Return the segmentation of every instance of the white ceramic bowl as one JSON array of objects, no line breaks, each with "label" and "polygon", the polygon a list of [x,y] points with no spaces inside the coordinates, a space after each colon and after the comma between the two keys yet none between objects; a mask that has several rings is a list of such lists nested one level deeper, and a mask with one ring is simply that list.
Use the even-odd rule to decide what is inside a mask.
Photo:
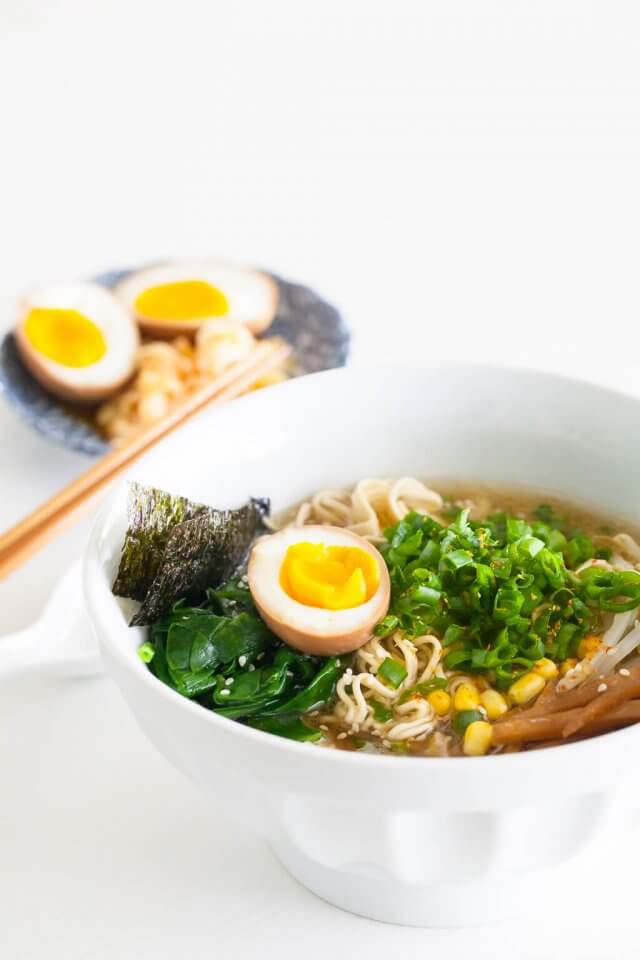
[{"label": "white ceramic bowl", "polygon": [[[85,592],[106,665],[148,737],[176,767],[210,790],[249,829],[260,831],[280,860],[301,883],[325,899],[348,910],[382,920],[427,926],[477,923],[538,904],[544,887],[543,871],[577,854],[608,825],[624,827],[632,801],[640,725],[581,743],[523,754],[476,758],[421,759],[348,753],[284,740],[218,717],[185,699],[155,679],[135,654],[143,632],[129,628],[121,605],[109,592],[125,525],[125,488],[120,489],[94,527],[85,562]],[[536,487],[632,517],[638,513],[640,401],[583,383],[543,374],[487,368],[434,367],[418,369],[350,370],[322,374],[260,392],[197,419],[146,457],[132,472],[134,478],[220,506],[236,506],[250,495],[271,497],[276,512],[322,486],[350,483],[362,477],[412,474],[429,479],[450,478]]]}]

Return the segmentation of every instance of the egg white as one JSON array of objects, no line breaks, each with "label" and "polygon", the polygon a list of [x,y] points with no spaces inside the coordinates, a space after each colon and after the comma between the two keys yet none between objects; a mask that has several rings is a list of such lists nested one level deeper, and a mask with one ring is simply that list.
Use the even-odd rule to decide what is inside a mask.
[{"label": "egg white", "polygon": [[124,278],[115,289],[116,294],[135,316],[142,328],[159,336],[180,333],[191,333],[209,318],[181,321],[168,321],[138,314],[135,305],[138,296],[149,288],[171,283],[197,280],[206,282],[220,290],[227,298],[229,308],[224,317],[243,323],[254,333],[260,333],[269,326],[275,315],[278,298],[277,286],[271,278],[260,272],[239,266],[211,260],[194,260],[150,267],[137,271]]},{"label": "egg white", "polygon": [[[256,541],[250,557],[248,571],[249,587],[260,614],[276,635],[293,647],[308,653],[323,655],[345,653],[356,649],[369,639],[376,623],[383,618],[388,609],[390,588],[388,571],[381,555],[371,544],[349,531],[330,526],[310,525],[303,527],[290,527]],[[380,583],[374,595],[366,602],[355,607],[339,610],[327,610],[302,604],[289,596],[280,584],[280,573],[288,547],[301,542],[322,543],[327,546],[357,547],[369,553],[377,562],[380,574]]]},{"label": "egg white", "polygon": [[[33,292],[22,303],[16,333],[17,344],[22,358],[36,378],[50,391],[71,400],[91,402],[109,395],[127,380],[133,372],[139,341],[138,329],[121,302],[106,288],[91,282],[76,282],[56,285]],[[26,336],[23,325],[33,308],[75,309],[95,324],[101,332],[107,346],[104,355],[94,363],[83,367],[71,367],[56,362],[38,351]]]}]

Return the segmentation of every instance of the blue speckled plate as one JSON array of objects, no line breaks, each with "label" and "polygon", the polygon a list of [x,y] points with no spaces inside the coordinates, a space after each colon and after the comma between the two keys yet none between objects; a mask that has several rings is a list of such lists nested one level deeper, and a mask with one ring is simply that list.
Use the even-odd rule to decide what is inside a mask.
[{"label": "blue speckled plate", "polygon": [[[338,310],[307,288],[272,275],[279,288],[279,303],[276,316],[265,336],[280,336],[293,347],[293,376],[344,366],[347,358],[350,334]],[[9,332],[0,344],[0,389],[7,402],[38,432],[57,443],[92,456],[102,455],[109,450],[110,445],[86,419],[47,393],[34,379],[22,363],[17,351],[13,334]],[[95,279],[110,288],[132,271],[121,270],[104,274]]]}]

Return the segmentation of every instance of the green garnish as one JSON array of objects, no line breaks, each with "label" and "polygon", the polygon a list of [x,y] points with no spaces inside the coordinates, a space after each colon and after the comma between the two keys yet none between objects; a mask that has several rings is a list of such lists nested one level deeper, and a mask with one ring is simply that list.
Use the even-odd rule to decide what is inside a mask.
[{"label": "green garnish", "polygon": [[384,723],[391,719],[393,715],[393,711],[378,701],[374,700],[372,703],[373,716],[377,722]]},{"label": "green garnish", "polygon": [[405,691],[398,700],[398,704],[402,704],[408,701],[416,694],[425,697],[433,691],[446,689],[448,682],[445,678],[439,677],[432,677],[430,680],[419,683]]},{"label": "green garnish", "polygon": [[398,688],[407,676],[407,670],[403,664],[391,657],[386,657],[378,668],[377,675],[394,688]]},{"label": "green garnish", "polygon": [[139,646],[138,651],[138,655],[143,663],[149,664],[153,658],[155,654],[155,649],[152,644],[148,642],[144,642]]},{"label": "green garnish", "polygon": [[581,579],[587,598],[598,605],[602,610],[615,613],[629,611],[640,605],[640,575],[634,571],[607,571],[597,567],[591,567],[582,572]]},{"label": "green garnish", "polygon": [[[398,629],[411,639],[432,632],[443,638],[445,669],[485,673],[499,687],[505,687],[544,656],[557,661],[574,654],[582,636],[599,625],[600,614],[633,609],[640,604],[640,573],[609,571],[589,566],[579,576],[572,571],[597,554],[593,540],[580,531],[569,531],[564,520],[545,504],[536,510],[532,522],[500,512],[479,523],[469,519],[469,510],[461,510],[447,526],[414,511],[385,533],[386,542],[380,547],[391,575],[392,591],[389,613],[375,630],[381,638]],[[393,670],[397,662],[385,659],[378,672]]]},{"label": "green garnish", "polygon": [[469,725],[474,722],[485,719],[483,715],[479,710],[465,710],[467,711],[462,711],[455,716],[452,725],[454,729],[458,734],[463,735]]}]

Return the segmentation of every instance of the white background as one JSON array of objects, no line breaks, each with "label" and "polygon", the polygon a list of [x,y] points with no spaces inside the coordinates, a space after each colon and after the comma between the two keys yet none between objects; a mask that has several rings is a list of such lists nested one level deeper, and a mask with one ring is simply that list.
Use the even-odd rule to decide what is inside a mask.
[{"label": "white background", "polygon": [[[640,249],[640,10],[634,2],[374,2],[194,2],[0,0],[0,326],[11,326],[16,299],[31,286],[161,257],[212,254],[252,261],[314,285],[342,308],[354,331],[354,363],[393,357],[485,360],[550,367],[637,390],[638,265]],[[502,955],[593,960],[638,956],[633,930],[635,875],[624,862],[638,860],[638,839],[631,837],[626,858],[609,850],[618,874],[616,898],[595,863],[566,882],[579,904],[558,895],[556,912],[485,931],[437,933],[390,928],[348,917],[312,899],[284,875],[257,841],[239,832],[146,746],[107,681],[49,683],[31,678],[1,692],[0,719],[0,951],[11,959],[196,956],[332,956],[440,949],[453,959]],[[85,467],[85,459],[48,445],[0,406],[0,525],[6,526]],[[82,548],[86,520],[0,586],[0,629],[5,633],[33,620],[59,574]]]}]

